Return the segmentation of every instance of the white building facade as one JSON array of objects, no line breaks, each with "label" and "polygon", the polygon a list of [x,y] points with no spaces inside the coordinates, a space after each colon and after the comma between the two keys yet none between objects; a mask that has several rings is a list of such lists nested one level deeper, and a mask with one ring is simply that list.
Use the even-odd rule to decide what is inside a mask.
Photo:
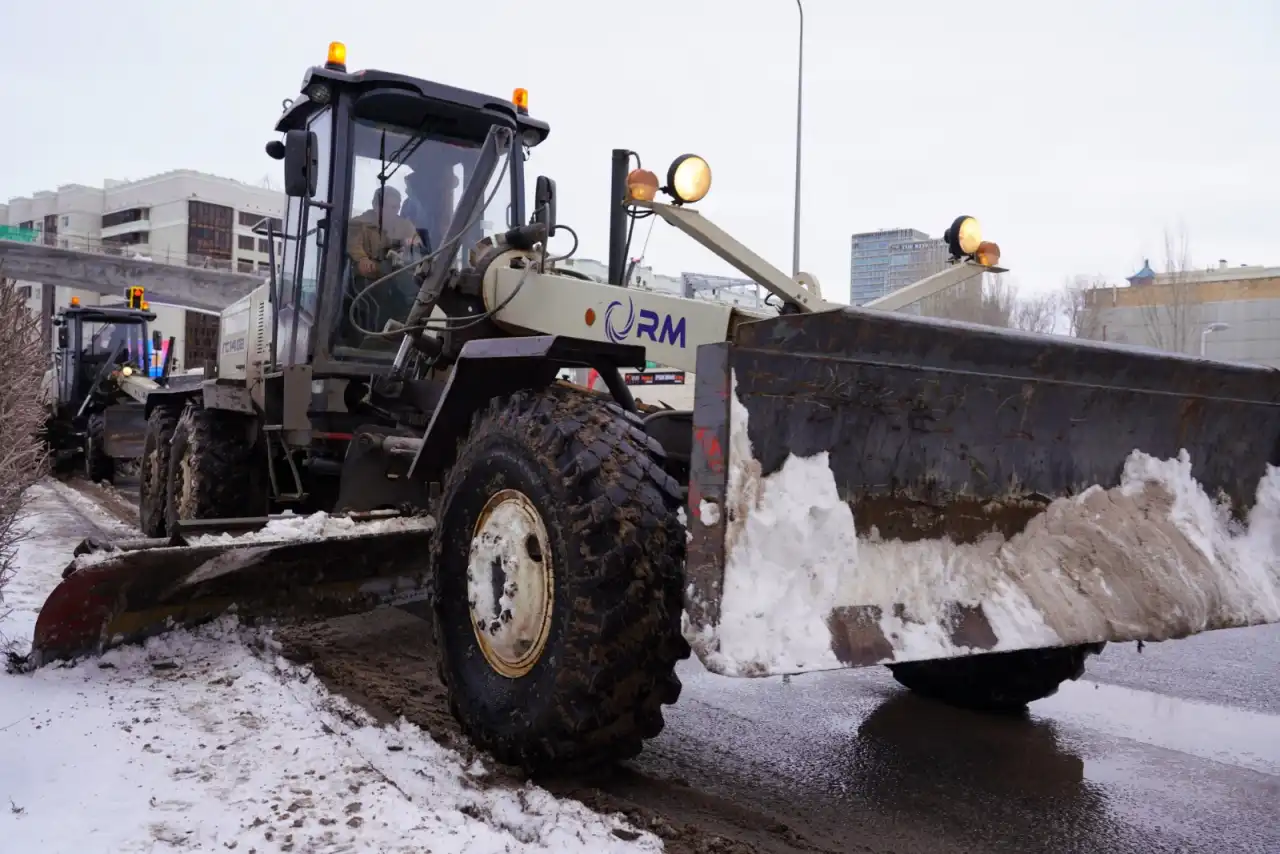
[{"label": "white building facade", "polygon": [[[252,230],[266,219],[280,232],[286,199],[282,192],[192,170],[175,170],[133,181],[106,180],[101,188],[72,184],[12,199],[0,207],[1,238],[27,240],[65,249],[143,258],[157,262],[265,275],[269,269],[270,248],[268,239]],[[158,316],[151,328],[165,340],[173,336],[177,368],[197,367],[216,356],[216,314],[153,303],[149,306]],[[124,295],[100,295],[95,292],[58,287],[54,295],[55,310],[70,304],[73,295],[84,305],[123,303]],[[29,306],[39,312],[42,295],[39,283],[18,282],[28,289]],[[282,248],[276,240],[277,259]]]}]

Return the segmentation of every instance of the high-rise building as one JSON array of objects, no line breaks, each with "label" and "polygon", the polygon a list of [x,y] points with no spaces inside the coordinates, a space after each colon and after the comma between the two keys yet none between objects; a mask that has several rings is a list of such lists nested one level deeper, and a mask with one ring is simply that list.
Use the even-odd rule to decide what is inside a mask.
[{"label": "high-rise building", "polygon": [[945,242],[917,229],[899,228],[853,234],[851,238],[851,259],[850,304],[860,305],[885,295],[942,270],[946,266],[948,254]]}]

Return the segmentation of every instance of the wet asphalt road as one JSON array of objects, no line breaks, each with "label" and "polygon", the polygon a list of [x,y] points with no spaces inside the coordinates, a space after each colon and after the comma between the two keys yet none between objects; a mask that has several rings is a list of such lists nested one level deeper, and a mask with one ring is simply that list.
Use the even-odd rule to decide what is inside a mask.
[{"label": "wet asphalt road", "polygon": [[[1091,661],[1085,680],[1064,685],[1058,695],[1034,704],[1025,719],[965,713],[916,698],[899,689],[884,669],[837,672],[783,680],[747,681],[712,676],[695,663],[685,668],[686,693],[668,716],[669,726],[637,763],[645,776],[680,779],[691,787],[776,817],[802,833],[818,851],[1118,852],[1280,852],[1280,626],[1219,632],[1161,645],[1110,647]],[[800,847],[766,845],[762,850],[806,850]]]}]

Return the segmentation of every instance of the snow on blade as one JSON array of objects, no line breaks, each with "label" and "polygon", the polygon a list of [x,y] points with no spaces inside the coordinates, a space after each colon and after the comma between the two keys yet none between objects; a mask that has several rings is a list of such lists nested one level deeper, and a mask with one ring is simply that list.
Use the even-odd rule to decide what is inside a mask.
[{"label": "snow on blade", "polygon": [[[908,542],[882,540],[875,531],[857,532],[851,508],[841,499],[825,452],[808,458],[789,457],[777,472],[763,478],[747,432],[748,409],[737,399],[735,377],[731,397],[727,516],[738,521],[728,526],[719,624],[689,631],[689,640],[710,671],[729,675],[762,676],[849,667],[833,651],[832,611],[851,608],[874,614],[887,649],[861,665],[1104,641],[1171,639],[1215,628],[1280,622],[1280,470],[1268,465],[1246,526],[1237,524],[1193,480],[1188,455],[1162,461],[1135,450],[1127,460],[1120,486],[1106,490],[1096,485],[1075,496],[1057,499],[1013,538],[993,534],[974,544],[958,544],[947,539]],[[957,644],[954,633],[957,607],[980,611],[995,642],[978,648]]]},{"label": "snow on blade", "polygon": [[238,535],[226,533],[200,535],[188,539],[189,544],[194,546],[227,544],[272,543],[296,540],[311,540],[408,530],[431,530],[435,522],[431,516],[405,516],[359,521],[343,515],[332,516],[324,512],[316,512],[305,516],[289,516],[273,519],[261,529]]},{"label": "snow on blade", "polygon": [[[575,801],[558,799],[539,787],[495,781],[480,762],[468,762],[406,721],[384,728],[319,684],[309,668],[282,660],[269,632],[244,630],[230,617],[191,632],[176,631],[71,667],[46,667],[29,674],[0,676],[0,802],[5,805],[4,849],[23,852],[234,851],[418,852],[623,854],[662,851],[661,841],[616,817],[597,814]],[[0,637],[29,637],[36,610],[57,581],[73,546],[98,523],[61,498],[55,486],[36,486],[23,523],[32,537],[19,546],[17,574],[0,609]]]}]

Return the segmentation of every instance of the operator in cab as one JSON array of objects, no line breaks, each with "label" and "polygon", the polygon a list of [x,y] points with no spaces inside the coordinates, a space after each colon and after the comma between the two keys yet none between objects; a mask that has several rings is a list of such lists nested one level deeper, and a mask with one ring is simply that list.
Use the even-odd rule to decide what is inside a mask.
[{"label": "operator in cab", "polygon": [[409,220],[400,215],[401,194],[393,187],[383,185],[374,191],[371,208],[352,218],[349,225],[347,247],[352,266],[352,288],[348,298],[358,300],[357,314],[364,329],[380,332],[385,330],[388,320],[403,322],[407,317],[417,291],[412,269],[405,269],[366,293],[366,288],[383,277],[407,265],[422,253],[422,243],[417,231]]},{"label": "operator in cab", "polygon": [[400,214],[401,194],[394,187],[382,186],[373,192],[372,208],[352,218],[348,235],[348,252],[359,276],[371,281],[395,268],[384,269],[384,263],[390,261],[394,266],[396,261],[408,257],[412,250],[421,243],[413,224]]},{"label": "operator in cab", "polygon": [[405,178],[407,197],[400,214],[412,223],[428,252],[432,252],[439,248],[443,241],[454,210],[454,194],[459,182],[454,169],[456,165],[452,160],[440,159],[440,162],[418,167]]}]

